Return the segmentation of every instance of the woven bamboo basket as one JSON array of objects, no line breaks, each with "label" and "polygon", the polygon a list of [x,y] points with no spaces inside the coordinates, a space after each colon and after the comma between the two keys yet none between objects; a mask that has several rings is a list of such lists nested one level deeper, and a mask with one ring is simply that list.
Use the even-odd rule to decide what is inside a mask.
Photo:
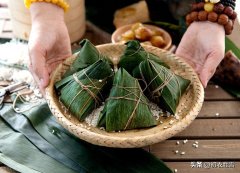
[{"label": "woven bamboo basket", "polygon": [[[60,124],[70,132],[81,139],[93,144],[110,147],[127,148],[141,147],[153,144],[167,139],[184,130],[197,116],[202,106],[204,98],[204,90],[200,81],[197,75],[191,67],[173,54],[170,53],[152,46],[143,45],[144,49],[149,52],[153,53],[166,62],[175,73],[191,80],[190,86],[181,98],[180,102],[177,108],[178,120],[173,117],[164,118],[163,123],[151,128],[143,129],[130,130],[118,132],[107,132],[96,127],[90,127],[84,122],[80,122],[73,116],[66,115],[66,114],[59,102],[59,99],[56,94],[54,88],[55,82],[61,80],[61,77],[70,66],[76,56],[69,57],[64,63],[61,63],[53,73],[49,86],[46,89],[46,99],[53,114],[56,117]],[[114,64],[118,64],[119,58],[125,49],[125,45],[114,43],[96,46],[102,54],[109,56]],[[174,119],[174,124],[169,122]]]},{"label": "woven bamboo basket", "polygon": [[[69,33],[70,39],[72,43],[77,41],[82,38],[85,32],[86,26],[85,21],[85,7],[84,0],[65,0],[69,3],[70,7],[69,11],[65,13],[65,22]],[[28,40],[31,30],[31,19],[29,10],[24,6],[23,0],[9,0],[8,2],[9,10],[10,10],[13,33],[16,38],[19,38],[24,40]]]}]

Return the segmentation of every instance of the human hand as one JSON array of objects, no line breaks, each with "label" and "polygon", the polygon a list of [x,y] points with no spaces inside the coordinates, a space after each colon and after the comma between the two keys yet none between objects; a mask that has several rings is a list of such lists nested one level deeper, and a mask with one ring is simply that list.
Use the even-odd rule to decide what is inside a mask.
[{"label": "human hand", "polygon": [[36,3],[32,3],[30,10],[31,14],[32,22],[32,28],[29,41],[30,69],[30,70],[42,93],[44,94],[45,87],[49,84],[50,76],[51,72],[55,69],[58,64],[71,55],[71,49],[70,40],[66,26],[64,20],[64,11],[59,7],[53,4],[42,2],[38,2]]},{"label": "human hand", "polygon": [[215,72],[216,68],[224,57],[225,45],[225,32],[223,26],[216,23],[206,21],[204,22],[195,22],[191,24],[188,28],[181,41],[177,49],[176,54],[177,55],[185,60],[189,64],[194,68],[200,79],[204,87],[206,87],[208,82]]}]

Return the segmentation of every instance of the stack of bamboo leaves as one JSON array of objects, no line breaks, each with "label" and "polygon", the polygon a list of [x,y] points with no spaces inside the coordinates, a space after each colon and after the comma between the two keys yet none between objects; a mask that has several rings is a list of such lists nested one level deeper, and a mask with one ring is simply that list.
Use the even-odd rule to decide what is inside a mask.
[{"label": "stack of bamboo leaves", "polygon": [[115,73],[109,58],[103,55],[87,40],[82,40],[82,47],[73,63],[68,71],[64,74],[63,79],[55,84],[55,88],[59,94],[60,100],[71,114],[75,116],[82,122],[90,113],[104,102],[104,107],[99,116],[98,123],[98,127],[103,127],[108,131],[116,131],[143,128],[151,127],[157,125],[157,121],[155,120],[149,107],[150,100],[155,103],[164,110],[174,115],[181,96],[185,91],[189,85],[190,81],[174,74],[167,64],[161,61],[159,57],[144,50],[138,41],[131,41],[126,44],[126,48],[120,58],[118,69]]}]

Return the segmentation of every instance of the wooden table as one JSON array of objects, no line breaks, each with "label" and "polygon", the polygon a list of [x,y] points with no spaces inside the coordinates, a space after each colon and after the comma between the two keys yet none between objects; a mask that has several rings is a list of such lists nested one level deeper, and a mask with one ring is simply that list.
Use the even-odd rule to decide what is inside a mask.
[{"label": "wooden table", "polygon": [[[165,161],[168,166],[173,169],[177,169],[179,173],[240,173],[240,101],[231,96],[218,86],[211,83],[205,90],[205,101],[198,117],[187,129],[170,139],[160,143],[146,147],[147,150],[155,155],[159,158]],[[8,168],[4,165],[0,165],[0,173],[10,173]],[[219,168],[215,168],[221,163],[223,167],[225,163],[235,166],[235,168]],[[192,145],[197,141],[198,143],[198,148],[196,148]],[[184,144],[185,139],[189,140]],[[175,154],[176,150],[178,150],[178,154]],[[181,155],[182,151],[186,154]],[[178,140],[180,144],[177,145]]]},{"label": "wooden table", "polygon": [[[150,146],[149,151],[166,162],[173,170],[176,168],[178,173],[240,173],[240,101],[231,96],[218,86],[213,84],[209,84],[205,91],[205,100],[201,111],[197,118],[189,127],[179,134],[172,138],[164,142]],[[197,141],[198,143],[198,148],[196,148],[192,145]],[[227,168],[227,166],[222,164],[229,164],[229,166],[234,166],[234,168]],[[186,139],[189,141],[185,144],[183,143]],[[176,150],[178,150],[179,154],[175,154]],[[185,154],[181,156],[181,152],[185,152]],[[179,140],[180,144],[176,145]]]},{"label": "wooden table", "polygon": [[[159,158],[165,161],[168,166],[179,173],[240,173],[240,101],[236,99],[219,87],[212,83],[208,85],[205,91],[205,101],[198,117],[187,129],[170,139],[160,143],[146,147],[147,150]],[[94,44],[98,44],[110,42],[110,35],[102,31],[90,23],[88,23],[87,31],[84,37],[90,39]],[[0,8],[0,32],[0,38],[12,38],[11,27],[9,24],[10,21],[8,12],[6,9]],[[0,173],[8,173],[13,172],[12,170],[0,163]],[[79,45],[73,45],[73,48],[77,47]],[[5,18],[1,16],[5,13]]]}]

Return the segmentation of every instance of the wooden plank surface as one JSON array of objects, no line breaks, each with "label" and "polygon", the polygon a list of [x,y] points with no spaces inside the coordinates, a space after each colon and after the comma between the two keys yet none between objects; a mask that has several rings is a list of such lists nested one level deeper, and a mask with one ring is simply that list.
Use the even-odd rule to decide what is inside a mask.
[{"label": "wooden plank surface", "polygon": [[235,100],[237,99],[225,91],[220,87],[218,85],[210,84],[212,85],[208,85],[207,89],[205,91],[205,100],[207,101],[211,100],[220,101]]},{"label": "wooden plank surface", "polygon": [[240,118],[240,101],[205,101],[202,108],[201,112],[199,113],[198,118]]},{"label": "wooden plank surface", "polygon": [[[165,160],[179,161],[192,160],[212,160],[216,161],[223,160],[221,161],[230,160],[240,161],[240,140],[197,140],[198,144],[198,148],[196,148],[192,145],[197,141],[195,140],[190,140],[185,144],[182,142],[185,140],[168,140],[163,142],[150,146],[150,152],[152,153],[159,158]],[[177,141],[181,142],[179,143],[181,144],[177,145]],[[176,155],[175,151],[177,150],[179,151]],[[185,152],[184,154],[181,152]]]},{"label": "wooden plank surface", "polygon": [[196,119],[186,129],[175,136],[176,137],[186,138],[190,139],[194,138],[203,139],[224,139],[222,138],[228,139],[239,138],[240,140],[240,119]]}]

